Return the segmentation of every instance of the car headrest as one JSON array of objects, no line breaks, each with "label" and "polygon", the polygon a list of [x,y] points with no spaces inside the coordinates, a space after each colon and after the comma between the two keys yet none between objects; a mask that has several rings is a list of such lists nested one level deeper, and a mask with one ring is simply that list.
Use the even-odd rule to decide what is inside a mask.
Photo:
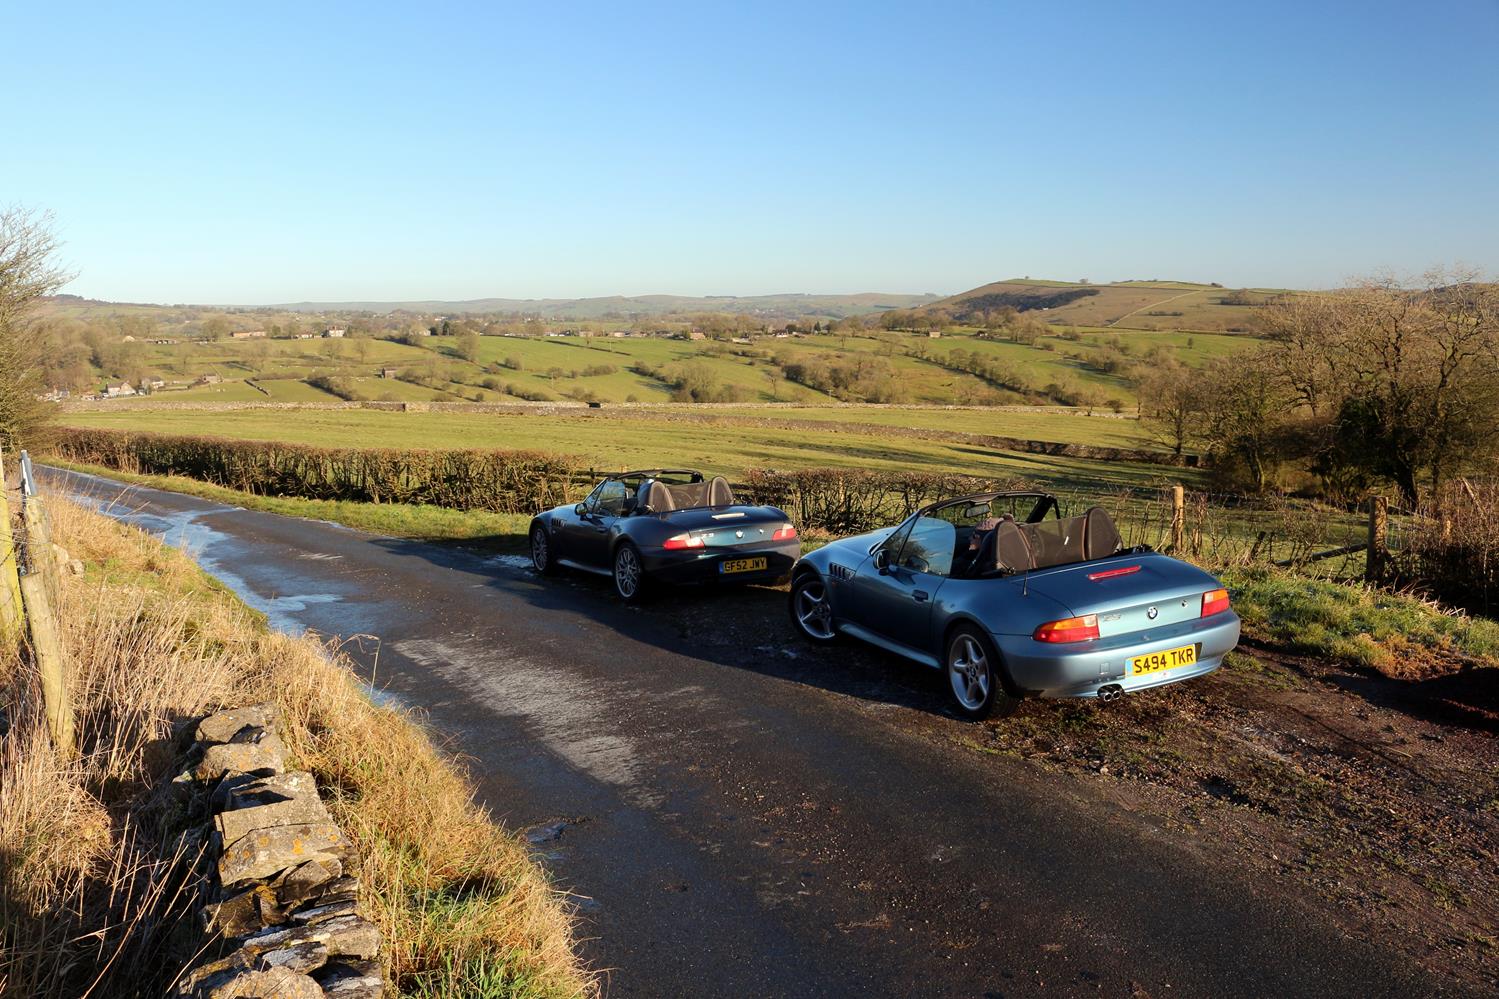
[{"label": "car headrest", "polygon": [[722,476],[716,476],[709,482],[708,501],[708,506],[725,506],[733,504],[734,498],[730,487],[726,479]]},{"label": "car headrest", "polygon": [[1002,520],[993,532],[995,567],[1000,570],[1014,572],[1027,571],[1035,567],[1031,544],[1014,519],[1007,518]]},{"label": "car headrest", "polygon": [[659,513],[666,512],[676,509],[676,504],[669,489],[662,483],[655,480],[649,480],[641,488],[637,496],[636,508],[651,513]]},{"label": "car headrest", "polygon": [[708,489],[708,484],[704,482],[694,482],[696,483],[676,484],[664,486],[671,495],[675,509],[684,509],[699,508],[705,506]]},{"label": "car headrest", "polygon": [[1108,513],[1100,507],[1095,506],[1087,510],[1084,515],[1084,550],[1086,559],[1102,558],[1116,553],[1122,545],[1122,538]]}]

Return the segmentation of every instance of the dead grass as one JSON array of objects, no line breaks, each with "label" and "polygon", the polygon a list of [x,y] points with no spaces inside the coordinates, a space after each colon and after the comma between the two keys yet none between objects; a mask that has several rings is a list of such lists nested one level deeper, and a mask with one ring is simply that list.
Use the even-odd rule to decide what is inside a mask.
[{"label": "dead grass", "polygon": [[595,985],[574,957],[570,912],[518,838],[498,827],[472,800],[470,785],[408,714],[372,704],[336,654],[312,641],[271,633],[260,618],[181,555],[140,532],[56,499],[48,500],[54,539],[87,564],[84,577],[63,579],[57,597],[82,753],[74,763],[56,759],[45,736],[35,678],[19,656],[0,661],[0,697],[10,729],[0,742],[0,996],[159,996],[199,942],[188,917],[206,883],[198,859],[202,844],[165,787],[177,765],[177,737],[191,720],[220,707],[273,699],[282,710],[284,739],[301,765],[313,771],[329,791],[333,810],[364,854],[363,902],[385,933],[387,973],[400,992],[425,995],[568,996],[592,994]]}]

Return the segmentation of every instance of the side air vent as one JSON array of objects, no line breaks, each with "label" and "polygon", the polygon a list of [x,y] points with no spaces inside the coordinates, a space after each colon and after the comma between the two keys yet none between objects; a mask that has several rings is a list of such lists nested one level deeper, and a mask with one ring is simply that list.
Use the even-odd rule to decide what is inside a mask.
[{"label": "side air vent", "polygon": [[854,574],[852,570],[844,566],[837,563],[829,563],[828,571],[830,576],[836,579],[843,580],[848,580],[852,578]]}]

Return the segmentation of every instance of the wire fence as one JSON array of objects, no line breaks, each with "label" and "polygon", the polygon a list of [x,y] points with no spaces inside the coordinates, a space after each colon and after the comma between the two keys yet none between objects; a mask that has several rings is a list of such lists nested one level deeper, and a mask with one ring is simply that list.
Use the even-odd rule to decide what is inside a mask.
[{"label": "wire fence", "polygon": [[1111,515],[1126,545],[1146,545],[1210,566],[1265,564],[1292,566],[1333,578],[1367,578],[1370,574],[1369,547],[1373,543],[1377,559],[1397,554],[1404,543],[1407,524],[1414,517],[1401,513],[1387,514],[1380,537],[1371,537],[1371,516],[1367,509],[1327,504],[1299,497],[1252,495],[1194,490],[1168,486],[1099,490],[1081,489],[1058,493],[1065,513],[1080,513],[1090,506],[1100,506]]}]

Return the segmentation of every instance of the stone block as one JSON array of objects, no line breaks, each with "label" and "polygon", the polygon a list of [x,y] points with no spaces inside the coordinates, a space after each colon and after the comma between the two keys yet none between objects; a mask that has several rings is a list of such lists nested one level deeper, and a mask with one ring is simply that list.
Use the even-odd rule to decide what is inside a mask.
[{"label": "stone block", "polygon": [[274,775],[251,779],[234,788],[227,805],[233,808],[249,808],[317,794],[318,790],[313,775],[305,771],[288,771]]},{"label": "stone block", "polygon": [[252,968],[254,957],[248,953],[236,950],[224,957],[204,963],[186,972],[179,981],[174,998],[201,996],[213,988]]},{"label": "stone block", "polygon": [[228,809],[215,816],[214,825],[226,849],[231,848],[246,835],[256,831],[291,825],[328,823],[332,821],[324,804],[315,792],[311,794],[247,808]]},{"label": "stone block", "polygon": [[344,961],[332,960],[313,975],[324,990],[326,996],[338,999],[382,999],[384,984],[379,963],[374,960]]},{"label": "stone block", "polygon": [[348,915],[334,918],[316,924],[269,928],[242,940],[242,948],[249,953],[259,954],[315,942],[325,944],[330,955],[370,959],[377,955],[380,939],[378,928],[358,915]]},{"label": "stone block", "polygon": [[329,950],[325,941],[311,940],[285,947],[263,952],[259,956],[257,967],[262,970],[281,968],[289,971],[307,974],[322,967],[329,959]]},{"label": "stone block", "polygon": [[199,722],[195,731],[195,741],[206,744],[228,743],[245,728],[270,729],[274,713],[270,705],[262,704],[218,712],[205,718]]},{"label": "stone block", "polygon": [[296,923],[316,924],[338,916],[357,914],[357,900],[350,898],[305,908],[290,913],[290,920]]},{"label": "stone block", "polygon": [[254,807],[318,794],[315,781],[311,774],[304,771],[293,771],[266,775],[239,775],[225,779],[215,793],[213,803],[215,810],[225,810]]},{"label": "stone block", "polygon": [[327,857],[309,861],[282,874],[270,885],[283,909],[294,907],[318,896],[343,875],[343,861],[337,857]]},{"label": "stone block", "polygon": [[204,921],[207,929],[227,937],[241,937],[258,931],[266,926],[278,923],[283,917],[283,910],[276,898],[274,891],[264,885],[257,884],[208,905],[203,910]]},{"label": "stone block", "polygon": [[201,781],[216,781],[226,776],[245,774],[268,776],[281,772],[285,767],[284,747],[274,733],[264,732],[259,740],[215,744],[207,747],[200,762],[194,769],[194,776]]},{"label": "stone block", "polygon": [[313,860],[341,859],[351,853],[351,845],[339,828],[330,822],[291,825],[256,831],[243,837],[221,855],[218,866],[220,885],[234,887],[255,880],[265,879]]},{"label": "stone block", "polygon": [[[345,901],[357,900],[359,883],[357,878],[345,875],[323,886],[306,901],[311,904],[320,906]],[[350,861],[346,857],[345,864]]]},{"label": "stone block", "polygon": [[239,972],[215,986],[199,992],[203,999],[323,999],[324,993],[320,985],[308,975],[281,968],[261,969]]}]

